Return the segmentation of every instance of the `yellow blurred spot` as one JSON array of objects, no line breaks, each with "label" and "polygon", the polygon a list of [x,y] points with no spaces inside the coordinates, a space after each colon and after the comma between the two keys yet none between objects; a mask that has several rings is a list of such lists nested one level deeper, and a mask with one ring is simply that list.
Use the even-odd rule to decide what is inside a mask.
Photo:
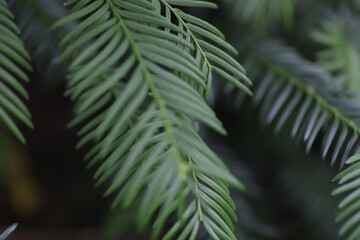
[{"label": "yellow blurred spot", "polygon": [[10,203],[14,211],[16,211],[19,215],[24,216],[31,216],[37,213],[40,209],[42,205],[43,201],[43,196],[40,185],[37,183],[31,174],[28,157],[20,147],[18,147],[14,144],[11,148],[9,161],[5,170],[5,181],[8,187],[9,191],[9,196]]}]

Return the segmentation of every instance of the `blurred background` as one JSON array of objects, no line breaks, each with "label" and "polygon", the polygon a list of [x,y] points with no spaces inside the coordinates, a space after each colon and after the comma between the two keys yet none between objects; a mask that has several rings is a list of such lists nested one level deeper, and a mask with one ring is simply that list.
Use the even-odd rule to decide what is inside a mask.
[{"label": "blurred background", "polygon": [[[30,75],[30,83],[25,86],[31,98],[27,105],[32,114],[35,130],[21,129],[28,143],[24,147],[0,124],[0,233],[12,223],[18,222],[19,226],[9,239],[26,240],[58,239],[81,240],[119,239],[124,240],[147,239],[147,232],[137,233],[133,212],[136,208],[136,202],[132,208],[109,211],[112,198],[103,198],[104,187],[94,188],[93,176],[95,169],[86,170],[86,165],[82,159],[88,149],[75,150],[78,129],[65,129],[73,117],[71,100],[63,97],[66,85],[65,66],[60,63],[57,46],[67,29],[51,31],[50,26],[67,13],[67,9],[62,7],[62,0],[9,0],[9,7],[16,16],[15,21],[22,31],[21,37],[32,57],[33,71]],[[202,134],[207,142],[226,163],[234,174],[248,187],[244,193],[233,190],[231,195],[237,206],[238,221],[236,232],[240,239],[287,240],[323,240],[340,239],[337,235],[339,225],[333,222],[339,198],[329,196],[335,185],[330,182],[339,169],[322,160],[320,153],[320,141],[316,140],[310,153],[306,155],[304,144],[300,143],[290,137],[290,126],[285,125],[280,132],[275,133],[273,124],[265,125],[261,118],[261,108],[250,99],[235,92],[218,79],[209,100],[228,132],[228,136],[224,137],[202,128]],[[239,63],[246,63],[247,55],[241,51],[249,46],[254,47],[258,41],[269,39],[279,39],[297,49],[303,57],[314,62],[345,82],[354,91],[360,83],[347,81],[349,73],[356,77],[356,63],[350,63],[351,70],[327,69],[319,53],[328,46],[314,37],[316,32],[323,32],[335,44],[355,50],[353,61],[360,58],[357,34],[360,1],[298,0],[223,0],[218,2],[219,10],[186,9],[192,13],[208,21],[224,31],[228,40],[240,50]]]}]

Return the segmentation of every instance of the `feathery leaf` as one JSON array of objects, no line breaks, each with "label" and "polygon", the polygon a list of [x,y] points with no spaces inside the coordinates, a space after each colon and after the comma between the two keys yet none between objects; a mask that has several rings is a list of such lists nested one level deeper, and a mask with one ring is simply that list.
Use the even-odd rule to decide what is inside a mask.
[{"label": "feathery leaf", "polygon": [[318,64],[326,70],[334,74],[338,78],[343,81],[345,87],[352,90],[360,91],[360,45],[357,43],[360,36],[360,31],[358,31],[355,24],[360,21],[359,17],[347,8],[343,7],[337,14],[334,13],[330,15],[329,19],[325,20],[322,25],[321,29],[314,30],[311,35],[313,40],[327,48],[325,48],[317,53]]},{"label": "feathery leaf", "polygon": [[19,120],[32,129],[33,125],[30,119],[31,117],[30,113],[17,94],[22,96],[23,98],[28,99],[29,97],[25,89],[22,85],[19,80],[26,82],[30,81],[29,80],[23,69],[30,71],[33,70],[28,62],[30,58],[28,53],[27,53],[23,44],[17,35],[21,32],[12,21],[13,15],[7,8],[6,2],[0,2],[0,7],[4,10],[0,12],[0,119],[21,142],[25,144],[25,139],[16,124],[15,119]]},{"label": "feathery leaf", "polygon": [[292,128],[291,135],[299,140],[306,143],[306,151],[309,152],[315,140],[322,132],[326,134],[323,140],[322,153],[323,157],[331,154],[331,165],[339,160],[340,169],[344,166],[346,159],[353,154],[358,145],[358,136],[360,133],[360,120],[356,114],[360,109],[360,103],[356,100],[358,95],[355,93],[344,90],[340,82],[316,66],[312,63],[302,59],[293,49],[287,47],[276,41],[268,41],[256,45],[256,49],[251,49],[249,54],[243,53],[248,60],[248,71],[255,83],[254,90],[254,101],[255,105],[260,105],[260,118],[263,124],[267,124],[274,123],[276,132],[281,129],[291,116],[295,117],[294,123]]},{"label": "feathery leaf", "polygon": [[[224,40],[224,36],[214,27],[202,20],[181,11],[173,6],[202,7],[216,7],[213,3],[205,1],[172,0],[146,1],[97,0],[92,2],[76,1],[67,1],[66,6],[72,5],[69,15],[55,23],[54,28],[75,21],[80,21],[63,40],[61,44],[67,47],[61,55],[66,62],[70,61],[68,89],[66,94],[76,101],[75,111],[76,117],[70,125],[87,122],[79,132],[80,138],[78,148],[90,142],[95,145],[85,158],[89,161],[89,167],[99,163],[100,165],[95,175],[97,186],[111,179],[109,189],[104,193],[107,196],[119,190],[113,205],[129,206],[138,195],[143,193],[138,215],[139,228],[143,229],[154,219],[152,238],[157,238],[161,235],[166,220],[191,199],[185,210],[180,212],[178,221],[164,237],[166,239],[184,239],[188,237],[195,239],[201,222],[213,238],[236,239],[230,216],[235,218],[234,205],[228,194],[227,183],[241,190],[245,188],[229,171],[219,158],[209,149],[194,129],[193,122],[198,121],[223,134],[225,130],[205,101],[211,87],[212,69],[226,73],[226,80],[234,83],[249,94],[251,93],[244,84],[252,84],[245,75],[245,71],[226,51],[237,53],[235,49]],[[200,41],[199,36],[205,37]]]},{"label": "feathery leaf", "polygon": [[[260,118],[263,124],[275,123],[275,131],[279,131],[291,116],[295,116],[294,124],[292,130],[292,136],[306,143],[306,151],[309,151],[315,140],[320,134],[324,133],[322,148],[323,157],[330,155],[332,165],[339,159],[340,170],[347,163],[357,162],[337,175],[333,180],[343,184],[332,193],[336,195],[352,191],[339,205],[339,212],[338,221],[352,215],[343,225],[338,234],[343,235],[360,222],[360,187],[360,170],[359,155],[360,147],[359,143],[360,121],[358,114],[360,110],[359,96],[357,93],[344,90],[340,82],[313,64],[299,57],[295,51],[277,42],[272,41],[256,45],[256,50],[252,49],[249,55],[245,55],[249,60],[248,71],[254,82],[254,105],[260,105]],[[356,227],[347,239],[356,239],[360,234],[359,227]]]}]

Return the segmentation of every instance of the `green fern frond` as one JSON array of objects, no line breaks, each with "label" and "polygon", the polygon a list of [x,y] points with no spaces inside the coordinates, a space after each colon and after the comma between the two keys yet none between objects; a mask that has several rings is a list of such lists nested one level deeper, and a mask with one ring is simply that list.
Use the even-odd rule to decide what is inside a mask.
[{"label": "green fern frond", "polygon": [[360,91],[360,46],[358,42],[360,35],[360,30],[358,32],[356,23],[360,21],[359,17],[357,16],[347,8],[343,8],[336,14],[334,13],[330,15],[329,20],[324,21],[320,29],[314,30],[311,34],[313,40],[318,43],[324,46],[325,48],[317,53],[318,64],[323,68],[331,73],[335,76],[343,81],[345,87],[352,90]]},{"label": "green fern frond", "polygon": [[322,157],[330,156],[332,166],[339,159],[340,169],[344,166],[346,160],[356,149],[358,145],[358,136],[360,133],[360,120],[358,116],[360,105],[358,101],[354,99],[357,95],[355,93],[343,90],[339,81],[333,78],[312,63],[302,59],[294,50],[275,41],[270,41],[259,44],[256,44],[256,49],[252,49],[249,54],[245,54],[246,59],[250,59],[249,64],[248,71],[255,84],[254,89],[254,96],[253,100],[256,105],[261,105],[260,110],[260,118],[263,124],[275,123],[275,131],[279,131],[293,115],[295,118],[291,132],[291,137],[296,137],[299,142],[306,142],[306,152],[309,152],[315,140],[322,131],[325,134],[322,146]]},{"label": "green fern frond", "polygon": [[[58,27],[74,21],[80,21],[61,42],[62,46],[67,46],[62,55],[65,61],[71,61],[68,76],[69,80],[67,93],[76,103],[75,110],[76,118],[70,123],[70,127],[85,121],[86,123],[79,133],[81,138],[77,147],[90,143],[96,144],[85,157],[89,162],[89,167],[101,163],[95,175],[97,186],[111,179],[111,184],[105,194],[107,196],[121,189],[114,201],[113,208],[120,204],[126,208],[143,192],[139,215],[139,228],[144,229],[153,219],[153,238],[157,238],[161,235],[166,219],[177,212],[179,220],[163,239],[186,238],[195,239],[201,222],[213,239],[235,239],[231,217],[235,218],[234,205],[229,195],[228,184],[243,190],[243,185],[231,175],[229,171],[219,158],[209,149],[194,129],[193,122],[198,121],[221,133],[226,133],[220,122],[205,101],[211,86],[212,70],[247,93],[252,94],[244,84],[251,84],[243,68],[226,51],[237,53],[235,49],[225,41],[221,32],[207,22],[185,13],[173,6],[204,7],[217,7],[213,3],[202,1],[172,0],[146,1],[96,0],[97,1],[69,1],[64,4],[72,7],[68,16],[58,21],[53,27]],[[202,36],[205,40],[201,40],[196,36]]]},{"label": "green fern frond", "polygon": [[360,149],[358,148],[355,155],[354,155],[347,160],[347,164],[353,164],[338,174],[332,181],[339,181],[340,186],[332,192],[332,195],[347,194],[347,195],[339,204],[339,209],[337,213],[336,222],[345,221],[342,226],[339,232],[341,236],[349,232],[350,232],[347,238],[349,240],[354,240],[359,238],[360,234],[360,221],[359,217],[360,213],[360,175],[359,171],[360,167]]},{"label": "green fern frond", "polygon": [[31,116],[30,113],[17,94],[21,95],[23,98],[28,99],[29,97],[25,89],[22,85],[19,80],[27,82],[30,81],[22,69],[23,68],[31,72],[32,69],[29,63],[30,57],[21,41],[17,36],[20,32],[17,26],[13,22],[14,15],[8,10],[6,1],[1,1],[0,4],[0,119],[21,142],[25,144],[25,139],[16,124],[14,118],[19,120],[27,125],[28,127],[33,128],[33,125],[30,120]]},{"label": "green fern frond", "polygon": [[16,223],[15,223],[11,225],[0,235],[0,240],[6,240],[11,233],[17,228],[18,224]]},{"label": "green fern frond", "polygon": [[246,22],[252,23],[256,28],[264,28],[270,24],[268,23],[274,20],[278,20],[282,22],[286,28],[292,27],[294,19],[294,15],[296,0],[277,0],[273,1],[263,0],[225,0],[224,3],[228,6],[229,10],[236,19],[241,19]]},{"label": "green fern frond", "polygon": [[[360,160],[360,146],[358,137],[360,133],[360,120],[359,115],[360,109],[359,94],[344,90],[340,81],[331,77],[313,63],[304,60],[292,49],[277,42],[273,41],[256,44],[256,49],[251,49],[249,54],[244,54],[249,61],[247,69],[250,77],[254,80],[254,105],[260,105],[260,119],[265,124],[274,123],[276,132],[280,130],[289,119],[295,117],[291,135],[306,144],[306,151],[310,150],[316,138],[322,133],[322,156],[326,157],[331,151],[331,165],[339,159],[341,169],[346,163],[351,163]],[[352,191],[339,205],[338,221],[348,218],[338,233],[342,236],[354,227],[353,231],[348,239],[354,240],[360,236],[360,187],[360,163],[356,163],[340,173],[334,180],[344,184],[334,191],[334,195]],[[236,99],[244,102],[244,95],[242,94]],[[350,155],[357,154],[347,160]]]}]

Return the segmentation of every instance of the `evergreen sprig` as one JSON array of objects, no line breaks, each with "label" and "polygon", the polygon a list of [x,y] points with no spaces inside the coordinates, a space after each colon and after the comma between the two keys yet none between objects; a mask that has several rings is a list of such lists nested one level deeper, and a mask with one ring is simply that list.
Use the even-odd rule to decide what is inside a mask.
[{"label": "evergreen sprig", "polygon": [[18,35],[20,31],[13,21],[14,16],[8,8],[5,0],[1,0],[0,3],[0,119],[8,128],[22,143],[26,142],[15,121],[19,120],[32,129],[33,125],[31,121],[31,115],[27,108],[24,104],[22,98],[28,99],[29,97],[27,92],[21,83],[21,81],[28,82],[29,80],[24,70],[31,71],[32,67],[29,63],[30,57]]},{"label": "evergreen sprig", "polygon": [[[298,142],[306,142],[306,152],[310,150],[316,138],[321,138],[323,143],[321,151],[323,157],[329,156],[332,166],[338,159],[341,170],[346,163],[350,164],[360,160],[360,146],[358,137],[360,132],[360,119],[358,115],[360,108],[359,97],[358,93],[345,90],[340,81],[334,78],[311,62],[304,60],[292,49],[277,41],[270,41],[256,44],[256,49],[250,49],[248,54],[244,53],[245,58],[248,59],[247,68],[249,75],[254,81],[254,94],[253,103],[260,108],[259,112],[261,123],[266,124],[274,123],[275,131],[279,131],[290,120],[294,120],[290,135],[297,138]],[[348,219],[342,226],[339,233],[342,236],[352,228],[352,232],[347,239],[352,240],[357,239],[360,234],[360,226],[356,225],[360,222],[360,179],[360,163],[355,163],[338,174],[333,180],[343,184],[331,194],[336,195],[351,192],[339,205],[337,221]],[[245,99],[244,94],[239,93],[235,102],[240,106]]]},{"label": "evergreen sprig", "polygon": [[248,94],[252,94],[245,84],[251,84],[242,67],[227,52],[237,54],[236,50],[224,40],[223,34],[212,25],[175,7],[196,7],[215,8],[216,4],[205,1],[191,1],[183,0],[135,1],[107,0],[81,1],[71,0],[64,4],[72,8],[67,16],[55,23],[54,28],[76,21],[80,22],[64,38],[60,44],[66,47],[62,55],[65,62],[70,62],[68,78],[69,80],[67,94],[76,102],[75,111],[76,116],[69,127],[85,122],[79,133],[80,139],[78,148],[90,142],[95,145],[85,157],[89,162],[89,167],[101,163],[95,175],[98,186],[111,178],[109,187],[105,194],[107,196],[119,190],[112,207],[120,205],[127,207],[137,198],[142,196],[141,205],[138,212],[138,221],[140,229],[144,229],[153,218],[153,238],[159,238],[167,218],[177,212],[179,221],[164,235],[164,239],[195,239],[201,223],[213,239],[236,239],[233,229],[232,219],[236,219],[234,204],[229,196],[228,184],[244,190],[243,185],[233,176],[222,162],[207,146],[195,130],[193,122],[198,121],[223,134],[225,130],[205,101],[210,91],[212,76],[212,70]]},{"label": "evergreen sprig", "polygon": [[356,23],[360,21],[360,18],[347,7],[343,7],[339,12],[330,14],[328,18],[322,22],[321,28],[315,29],[311,34],[312,40],[326,47],[317,53],[318,64],[324,69],[328,71],[338,78],[343,81],[344,86],[349,89],[359,91],[360,89],[360,70],[358,66],[360,65],[360,45],[358,41],[360,36],[360,32],[357,28]]},{"label": "evergreen sprig", "polygon": [[265,124],[275,123],[275,131],[279,131],[294,115],[294,121],[290,136],[297,138],[299,142],[306,142],[306,152],[310,151],[315,140],[321,133],[325,134],[323,138],[322,151],[323,158],[329,156],[332,166],[339,159],[340,169],[344,166],[346,159],[354,153],[358,146],[358,136],[360,132],[360,120],[357,114],[360,109],[360,104],[357,99],[358,94],[343,89],[340,81],[334,78],[311,62],[303,59],[292,49],[277,41],[269,41],[256,44],[256,48],[249,50],[249,54],[244,53],[245,58],[249,60],[247,70],[254,81],[254,95],[253,102],[260,107],[259,113],[261,121]]},{"label": "evergreen sprig", "polygon": [[360,183],[359,173],[360,165],[360,149],[358,148],[355,154],[348,159],[346,163],[351,165],[337,175],[332,181],[338,181],[341,186],[340,186],[333,191],[332,195],[348,194],[343,199],[338,205],[339,209],[337,213],[336,222],[345,221],[340,229],[339,233],[340,237],[347,233],[351,230],[351,233],[348,235],[347,240],[352,240],[357,239],[360,235],[360,227],[359,223],[360,221],[359,217],[360,213]]}]

